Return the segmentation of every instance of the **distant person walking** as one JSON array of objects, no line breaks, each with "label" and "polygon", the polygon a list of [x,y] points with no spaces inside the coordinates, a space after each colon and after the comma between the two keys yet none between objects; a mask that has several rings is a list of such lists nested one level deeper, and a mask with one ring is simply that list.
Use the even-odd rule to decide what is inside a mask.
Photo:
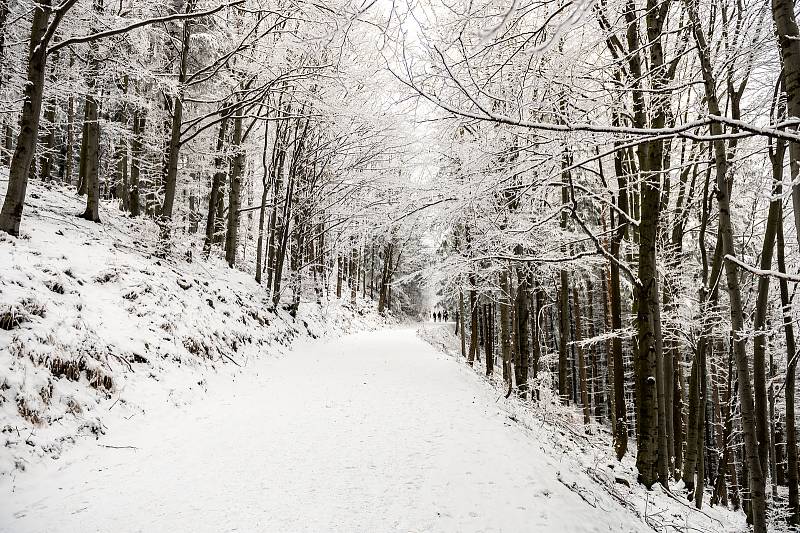
[{"label": "distant person walking", "polygon": [[448,320],[448,313],[446,309],[444,312],[444,321],[447,322]]}]

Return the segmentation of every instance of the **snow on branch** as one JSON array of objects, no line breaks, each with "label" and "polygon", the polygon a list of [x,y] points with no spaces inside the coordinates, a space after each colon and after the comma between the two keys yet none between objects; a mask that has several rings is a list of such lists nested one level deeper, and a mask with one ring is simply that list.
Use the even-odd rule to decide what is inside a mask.
[{"label": "snow on branch", "polygon": [[788,274],[773,270],[764,270],[753,267],[744,263],[732,255],[725,255],[724,257],[726,260],[731,262],[751,273],[758,276],[768,276],[795,282],[800,283],[800,276]]}]

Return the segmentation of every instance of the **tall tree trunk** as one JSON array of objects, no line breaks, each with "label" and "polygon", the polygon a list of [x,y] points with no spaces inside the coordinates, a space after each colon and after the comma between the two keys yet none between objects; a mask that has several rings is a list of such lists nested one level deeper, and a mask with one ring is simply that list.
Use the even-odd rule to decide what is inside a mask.
[{"label": "tall tree trunk", "polygon": [[89,107],[84,104],[84,116],[81,131],[81,142],[79,150],[78,169],[78,179],[77,192],[80,197],[87,194],[88,185],[87,172],[87,160],[88,162],[87,151],[88,147],[87,142],[89,138],[88,127],[89,120],[88,117]]},{"label": "tall tree trunk", "polygon": [[[613,381],[614,419],[614,447],[618,461],[622,459],[627,451],[628,431],[625,392],[625,374],[622,341],[618,334],[622,329],[622,302],[620,272],[619,262],[621,258],[620,250],[627,226],[627,218],[617,216],[616,229],[612,236],[611,243],[611,252],[613,259],[610,263],[610,306],[612,331],[616,332],[612,340]],[[622,165],[622,156],[618,153],[615,157],[615,166],[618,182],[617,206],[621,212],[627,214],[628,210],[627,183],[626,173]],[[612,211],[611,223],[614,227],[615,219]]]},{"label": "tall tree trunk", "polygon": [[[787,473],[787,479],[789,498],[789,523],[793,525],[800,524],[800,499],[798,495],[798,467],[799,469],[795,416],[795,388],[797,357],[797,352],[794,335],[791,311],[791,301],[789,295],[788,281],[784,278],[779,279],[783,324],[788,360],[785,387],[785,417],[786,439]],[[787,273],[785,262],[783,220],[782,212],[778,217],[777,232],[777,261],[779,273]]]},{"label": "tall tree trunk", "polygon": [[587,372],[584,348],[580,343],[582,342],[582,312],[580,302],[580,295],[576,284],[572,289],[572,295],[575,323],[575,334],[574,338],[576,345],[578,360],[578,364],[580,401],[582,406],[583,416],[585,425],[589,425],[591,421],[591,407],[589,400],[587,381]]},{"label": "tall tree trunk", "polygon": [[[789,119],[795,119],[800,118],[800,30],[796,21],[794,0],[772,0],[772,13],[783,64],[784,89],[787,97],[786,105]],[[790,166],[790,177],[793,184],[792,189],[792,199],[795,228],[799,244],[800,242],[800,183],[797,179],[800,175],[800,143],[793,142],[789,144]]]},{"label": "tall tree trunk", "polygon": [[[594,343],[588,347],[591,371],[591,375],[589,381],[589,401],[593,408],[593,416],[597,422],[602,422],[602,411],[604,403],[604,381],[600,367],[600,360],[599,351]],[[587,278],[586,283],[587,302],[588,334],[589,338],[594,338],[597,334],[595,322],[594,305],[594,287],[590,279]],[[603,296],[606,291],[602,291]]]},{"label": "tall tree trunk", "polygon": [[568,372],[568,347],[570,330],[569,321],[569,300],[568,275],[565,269],[561,269],[560,274],[559,305],[560,311],[559,315],[558,374],[558,392],[562,402],[568,403],[569,399]]},{"label": "tall tree trunk", "polygon": [[[754,338],[753,365],[755,404],[756,437],[759,444],[759,459],[761,464],[762,472],[766,473],[768,466],[768,455],[770,446],[771,436],[769,429],[769,422],[767,398],[765,358],[767,346],[766,320],[769,309],[768,304],[770,276],[759,276],[757,283],[757,292],[753,328],[755,333]],[[781,212],[780,199],[776,199],[770,202],[760,259],[760,270],[771,270],[777,230],[777,219]]]},{"label": "tall tree trunk", "polygon": [[[96,43],[90,43],[87,76],[87,82],[88,90],[85,102],[85,151],[83,155],[87,160],[82,161],[85,171],[84,183],[86,187],[87,197],[86,209],[81,217],[90,221],[99,222],[100,180],[99,172],[100,144],[99,105],[96,84],[100,67],[99,54]],[[101,14],[104,9],[103,0],[94,0],[93,7],[95,12]]]},{"label": "tall tree trunk", "polygon": [[50,0],[40,0],[34,7],[28,53],[28,63],[23,95],[23,103],[15,149],[10,164],[8,186],[0,215],[0,230],[18,237],[25,200],[30,167],[34,157],[39,128],[47,59],[46,50],[49,38],[47,34],[48,24],[52,10]]},{"label": "tall tree trunk", "polygon": [[[660,203],[659,174],[647,171],[642,178],[642,215],[639,231],[639,259],[638,276],[640,285],[635,289],[638,294],[637,324],[637,348],[634,369],[636,380],[637,406],[636,413],[638,430],[637,439],[638,450],[636,463],[640,482],[649,488],[658,480],[659,442],[659,412],[657,379],[660,373],[658,369],[660,359],[657,350],[659,343],[654,325],[658,315],[656,309],[659,304],[659,295],[657,284],[656,245]],[[642,156],[649,164],[661,159],[661,152],[651,153]]]},{"label": "tall tree trunk", "polygon": [[[55,96],[51,96],[46,103],[44,113],[46,125],[46,130],[41,141],[41,146],[44,152],[40,155],[39,172],[39,179],[46,181],[52,178],[52,172],[53,152],[55,143],[56,115],[56,100]],[[52,85],[56,81],[54,71],[57,66],[58,57],[57,52],[50,62],[50,66],[51,74],[48,81]]]},{"label": "tall tree trunk", "polygon": [[[265,126],[264,139],[262,151],[262,188],[261,203],[259,209],[258,234],[257,243],[255,282],[261,284],[264,260],[264,233],[265,227],[267,202],[270,188],[270,171],[267,154],[268,150],[268,144],[269,123],[266,121]],[[316,261],[321,264],[321,259],[315,257]]]},{"label": "tall tree trunk", "polygon": [[501,270],[499,275],[500,295],[500,342],[502,362],[503,366],[502,373],[504,380],[508,383],[512,383],[511,368],[512,350],[511,329],[511,292],[508,269],[504,266]]},{"label": "tall tree trunk", "polygon": [[[341,255],[337,254],[337,271],[336,294],[336,298],[341,298],[342,290],[341,292],[342,287],[343,275],[342,271],[343,267],[343,263]],[[385,262],[383,270],[385,275],[387,265]]]},{"label": "tall tree trunk", "polygon": [[74,96],[70,95],[68,99],[67,112],[67,138],[66,142],[64,166],[65,170],[64,175],[64,183],[68,185],[72,185],[72,179],[74,162],[74,158],[73,154],[74,150]]},{"label": "tall tree trunk", "polygon": [[[745,444],[745,456],[748,470],[751,499],[754,533],[766,533],[766,514],[765,481],[759,453],[754,396],[752,385],[746,348],[746,339],[742,337],[744,330],[744,311],[736,263],[727,259],[724,262],[730,306],[731,324],[734,334],[734,352],[738,378],[741,413],[741,421]],[[722,252],[725,257],[736,258],[730,209],[730,193],[731,187],[728,181],[728,165],[725,141],[720,138],[723,133],[720,122],[712,122],[710,133],[718,139],[713,142],[716,174],[716,194],[719,213],[719,231],[722,242]],[[697,12],[696,3],[692,2],[688,9],[700,59],[705,91],[706,102],[710,115],[721,115],[716,93],[716,87],[708,49]]]},{"label": "tall tree trunk", "polygon": [[85,183],[87,191],[87,199],[86,208],[81,217],[89,221],[100,222],[99,211],[100,183],[99,174],[99,140],[100,132],[99,128],[98,105],[94,95],[90,93],[86,98],[86,138],[85,163]]},{"label": "tall tree trunk", "polygon": [[222,189],[226,174],[225,157],[223,153],[225,140],[227,133],[227,126],[228,120],[226,118],[221,121],[217,138],[216,147],[216,154],[214,158],[214,172],[209,197],[209,204],[205,230],[204,247],[204,251],[208,254],[213,243],[217,225],[216,220],[217,207],[220,200]]},{"label": "tall tree trunk", "polygon": [[467,356],[466,351],[466,343],[465,320],[464,314],[465,312],[465,308],[464,301],[463,290],[459,290],[459,312],[458,319],[460,322],[460,333],[461,355],[466,359]]},{"label": "tall tree trunk", "polygon": [[[163,172],[164,192],[164,200],[161,208],[159,224],[161,224],[162,238],[168,237],[171,231],[170,227],[173,211],[176,192],[179,157],[181,146],[181,132],[183,112],[183,99],[184,85],[187,76],[192,22],[188,20],[183,23],[181,39],[181,45],[177,76],[178,90],[172,101],[172,117],[166,153],[165,167]],[[185,9],[185,13],[190,13],[194,8],[195,0],[187,0]]]},{"label": "tall tree trunk", "polygon": [[[515,363],[516,381],[519,394],[521,398],[526,399],[528,394],[528,372],[530,356],[530,347],[528,335],[529,327],[529,320],[530,298],[529,299],[530,286],[528,283],[529,276],[525,273],[523,268],[517,267],[516,310],[514,314],[516,319],[516,347],[515,352],[517,355]],[[523,251],[521,245],[517,249],[517,255],[521,255]]]},{"label": "tall tree trunk", "polygon": [[240,113],[234,119],[232,146],[235,152],[232,158],[231,165],[228,210],[227,230],[225,243],[226,261],[231,268],[235,265],[238,240],[238,230],[240,214],[239,212],[241,203],[240,195],[242,175],[244,163],[244,153],[241,146],[242,138],[242,117]]},{"label": "tall tree trunk", "polygon": [[469,277],[470,288],[469,293],[470,321],[470,344],[468,360],[468,364],[472,365],[478,354],[479,321],[478,317],[477,300],[475,286],[475,275],[470,272]]},{"label": "tall tree trunk", "polygon": [[486,367],[486,376],[492,376],[494,365],[494,356],[493,352],[494,338],[494,315],[491,302],[483,305],[484,327],[484,344]]},{"label": "tall tree trunk", "polygon": [[384,257],[384,267],[380,287],[379,303],[378,308],[379,313],[383,314],[388,306],[388,292],[392,268],[393,244],[390,240],[386,247]]},{"label": "tall tree trunk", "polygon": [[[535,306],[532,305],[531,321],[531,332],[533,351],[533,359],[531,363],[532,371],[532,381],[535,383],[537,379],[542,353],[542,347],[540,339],[541,330],[540,319],[544,318],[543,313],[545,305],[545,292],[539,284],[539,282],[533,283],[533,275],[531,274],[529,280],[529,285],[535,287],[535,299],[534,297]],[[535,399],[539,401],[539,387],[535,389]]]},{"label": "tall tree trunk", "polygon": [[358,270],[358,247],[357,249],[354,242],[351,246],[350,263],[350,298],[352,307],[356,305],[358,288],[358,281],[359,277]]},{"label": "tall tree trunk", "polygon": [[[4,84],[8,78],[7,67],[9,63],[6,53],[6,30],[10,11],[8,1],[0,2],[0,84]],[[11,150],[12,138],[11,128],[7,121],[11,119],[7,116],[2,120],[4,135],[3,144],[3,148],[0,152],[0,161],[4,165],[9,165],[11,158]]]},{"label": "tall tree trunk", "polygon": [[[130,208],[130,216],[135,217],[141,215],[141,196],[140,191],[141,175],[141,166],[143,155],[143,145],[142,140],[144,132],[146,119],[143,110],[137,108],[133,114],[133,135],[131,141],[131,160],[130,183],[130,196],[129,200]],[[210,212],[214,212],[212,207]]]}]

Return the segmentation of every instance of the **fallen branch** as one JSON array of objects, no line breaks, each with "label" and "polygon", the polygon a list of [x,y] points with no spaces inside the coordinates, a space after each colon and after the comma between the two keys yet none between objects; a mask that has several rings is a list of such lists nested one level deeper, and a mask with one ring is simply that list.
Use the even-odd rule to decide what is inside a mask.
[{"label": "fallen branch", "polygon": [[221,354],[237,366],[241,367],[242,365],[236,361],[231,357],[225,353],[223,352],[221,352]]}]

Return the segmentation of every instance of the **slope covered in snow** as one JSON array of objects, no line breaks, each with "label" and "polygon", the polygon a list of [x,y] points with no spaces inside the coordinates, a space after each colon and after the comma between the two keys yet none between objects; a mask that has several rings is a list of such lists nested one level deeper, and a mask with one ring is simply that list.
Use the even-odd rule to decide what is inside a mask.
[{"label": "slope covered in snow", "polygon": [[461,372],[470,375],[490,398],[497,413],[526,433],[538,448],[537,453],[546,455],[559,466],[556,477],[560,483],[581,497],[586,504],[604,511],[609,517],[622,513],[635,518],[646,531],[669,532],[743,532],[749,530],[743,513],[732,511],[724,506],[710,506],[709,495],[705,493],[703,508],[698,511],[687,498],[687,493],[682,482],[672,483],[668,492],[657,483],[650,492],[637,482],[635,441],[629,441],[629,452],[618,462],[613,451],[613,439],[607,427],[593,422],[587,429],[578,408],[562,405],[548,387],[541,387],[539,401],[524,401],[514,396],[506,398],[506,385],[496,372],[491,379],[482,375],[483,364],[477,361],[474,368],[467,366],[460,354],[460,338],[454,334],[453,325],[426,324],[418,329],[419,336],[439,351],[448,354],[459,366]]},{"label": "slope covered in snow", "polygon": [[103,224],[90,223],[74,216],[82,211],[82,200],[75,197],[74,190],[30,184],[25,233],[18,240],[0,232],[0,472],[0,476],[15,475],[43,457],[56,458],[75,439],[99,437],[106,432],[109,419],[133,416],[161,403],[181,403],[203,391],[207,374],[250,366],[253,359],[282,353],[294,338],[367,328],[379,322],[370,305],[360,301],[357,311],[336,302],[306,303],[295,319],[282,309],[273,309],[264,290],[249,274],[233,269],[217,258],[189,260],[198,243],[176,243],[176,251],[167,259],[155,258],[157,232],[152,221],[128,218],[110,206],[101,211]]}]

